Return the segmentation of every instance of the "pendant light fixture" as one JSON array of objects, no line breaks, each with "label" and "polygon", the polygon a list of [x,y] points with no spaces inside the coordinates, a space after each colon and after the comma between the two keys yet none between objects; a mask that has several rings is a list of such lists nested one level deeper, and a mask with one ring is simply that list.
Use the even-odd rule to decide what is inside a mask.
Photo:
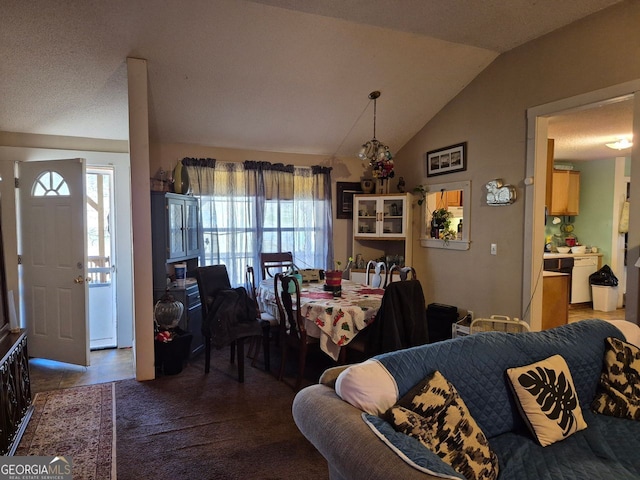
[{"label": "pendant light fixture", "polygon": [[373,133],[373,138],[362,145],[362,146],[358,154],[358,158],[369,161],[370,165],[374,166],[379,161],[391,160],[392,156],[388,146],[385,145],[376,139],[376,110],[377,100],[380,96],[380,91],[374,91],[369,94],[368,98],[374,101]]}]

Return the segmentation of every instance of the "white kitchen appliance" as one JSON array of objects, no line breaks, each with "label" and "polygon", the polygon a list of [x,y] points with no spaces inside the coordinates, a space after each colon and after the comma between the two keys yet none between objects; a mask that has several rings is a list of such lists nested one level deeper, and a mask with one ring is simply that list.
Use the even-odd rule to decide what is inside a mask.
[{"label": "white kitchen appliance", "polygon": [[591,301],[591,287],[589,281],[589,276],[597,271],[598,261],[598,256],[587,256],[581,257],[574,257],[574,263],[571,275],[571,304],[589,302]]}]

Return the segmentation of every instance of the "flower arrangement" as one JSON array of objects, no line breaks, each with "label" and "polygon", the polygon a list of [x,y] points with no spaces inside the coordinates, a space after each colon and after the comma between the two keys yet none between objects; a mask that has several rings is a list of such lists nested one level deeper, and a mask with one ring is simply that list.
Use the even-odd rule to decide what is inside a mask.
[{"label": "flower arrangement", "polygon": [[382,154],[371,160],[370,164],[372,168],[372,172],[374,177],[378,179],[389,179],[394,177],[394,163],[390,152],[387,148]]}]

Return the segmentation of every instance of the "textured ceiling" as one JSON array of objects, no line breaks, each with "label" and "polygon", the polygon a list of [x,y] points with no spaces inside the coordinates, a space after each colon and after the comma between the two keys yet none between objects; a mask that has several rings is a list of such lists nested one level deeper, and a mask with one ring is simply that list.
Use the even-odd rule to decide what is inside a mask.
[{"label": "textured ceiling", "polygon": [[614,156],[630,156],[630,147],[619,151],[611,149],[604,144],[612,143],[621,138],[632,139],[633,121],[633,102],[630,97],[616,101],[597,104],[572,112],[560,114],[549,118],[548,137],[554,139],[554,160],[594,160],[610,158]]},{"label": "textured ceiling", "polygon": [[564,2],[553,0],[485,0],[477,3],[466,0],[269,0],[255,1],[233,0],[68,0],[46,1],[3,0],[0,18],[0,92],[0,131],[126,140],[128,135],[126,60],[127,55],[148,60],[151,140],[259,150],[347,156],[356,153],[360,143],[372,137],[372,106],[367,95],[375,89],[383,92],[378,102],[377,136],[397,152],[413,135],[502,52],[611,5],[619,0],[587,0]]}]

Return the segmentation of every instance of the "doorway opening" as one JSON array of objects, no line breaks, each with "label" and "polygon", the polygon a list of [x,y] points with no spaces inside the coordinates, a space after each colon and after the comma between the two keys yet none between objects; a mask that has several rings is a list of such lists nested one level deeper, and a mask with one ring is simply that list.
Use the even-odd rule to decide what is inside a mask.
[{"label": "doorway opening", "polygon": [[113,168],[94,168],[88,167],[86,174],[87,247],[87,261],[89,312],[90,344],[90,350],[117,347],[116,272],[115,268],[116,262],[113,240],[114,225],[113,218],[113,181],[114,175]]},{"label": "doorway opening", "polygon": [[[525,239],[531,239],[525,242],[524,248],[523,305],[527,306],[527,317],[533,330],[541,330],[542,308],[542,284],[543,256],[545,244],[545,206],[547,179],[547,143],[550,118],[562,114],[581,111],[600,106],[605,106],[628,99],[633,105],[633,128],[636,138],[640,138],[637,133],[640,116],[640,98],[635,94],[640,88],[640,80],[627,83],[547,104],[529,109],[527,113],[528,122],[526,175],[529,181],[525,181],[529,190],[525,198]],[[638,283],[638,274],[634,271],[628,271],[626,276],[627,282],[628,301],[626,319],[634,318],[637,310],[638,295],[636,291]],[[630,241],[632,245],[637,243],[638,225],[634,225],[632,220],[630,228]],[[637,244],[630,260],[634,262],[638,254]],[[631,181],[631,193],[637,188]],[[616,249],[616,243],[612,242],[612,249]],[[633,165],[633,153],[631,153],[631,165]],[[613,237],[618,232],[610,232]]]}]

